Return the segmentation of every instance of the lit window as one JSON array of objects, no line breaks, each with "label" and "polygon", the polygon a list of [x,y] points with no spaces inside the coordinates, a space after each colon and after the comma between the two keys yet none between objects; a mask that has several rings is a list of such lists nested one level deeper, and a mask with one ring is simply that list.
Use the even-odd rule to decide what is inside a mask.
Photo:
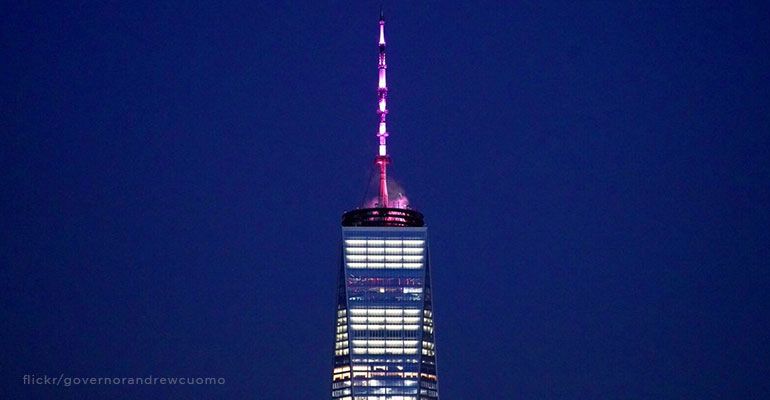
[{"label": "lit window", "polygon": [[403,253],[406,254],[422,254],[423,252],[423,248],[403,248]]},{"label": "lit window", "polygon": [[345,249],[348,254],[366,254],[366,249],[364,248],[356,248],[349,247]]}]

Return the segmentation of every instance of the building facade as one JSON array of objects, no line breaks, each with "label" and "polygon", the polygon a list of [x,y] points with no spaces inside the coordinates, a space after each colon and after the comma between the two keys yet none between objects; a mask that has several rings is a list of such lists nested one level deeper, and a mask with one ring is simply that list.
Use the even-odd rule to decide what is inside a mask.
[{"label": "building facade", "polygon": [[[427,228],[423,226],[422,217],[417,211],[396,209],[363,209],[344,214],[342,233],[342,260],[339,276],[336,317],[334,369],[332,379],[332,399],[353,400],[413,400],[438,398],[434,332]],[[379,216],[360,218],[367,212],[381,212]],[[400,218],[389,214],[408,214],[410,218]]]}]

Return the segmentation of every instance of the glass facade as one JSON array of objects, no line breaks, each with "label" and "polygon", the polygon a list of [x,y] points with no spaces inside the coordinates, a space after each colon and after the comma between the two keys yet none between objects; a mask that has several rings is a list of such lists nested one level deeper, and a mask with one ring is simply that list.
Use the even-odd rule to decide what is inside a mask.
[{"label": "glass facade", "polygon": [[342,260],[339,272],[331,398],[337,400],[403,400],[438,399],[433,318],[429,265],[427,227],[360,226],[343,226]]}]

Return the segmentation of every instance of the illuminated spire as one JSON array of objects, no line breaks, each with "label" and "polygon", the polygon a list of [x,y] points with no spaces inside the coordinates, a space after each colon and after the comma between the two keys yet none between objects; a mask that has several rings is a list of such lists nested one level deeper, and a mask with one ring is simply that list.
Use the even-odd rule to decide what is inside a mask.
[{"label": "illuminated spire", "polygon": [[387,172],[387,165],[390,161],[387,151],[387,139],[388,135],[386,123],[387,107],[386,99],[387,99],[386,65],[385,38],[384,30],[385,22],[384,16],[381,10],[379,22],[379,36],[378,89],[378,106],[377,111],[379,118],[379,124],[377,136],[379,140],[378,154],[374,161],[380,170],[379,203],[379,207],[388,207]]}]

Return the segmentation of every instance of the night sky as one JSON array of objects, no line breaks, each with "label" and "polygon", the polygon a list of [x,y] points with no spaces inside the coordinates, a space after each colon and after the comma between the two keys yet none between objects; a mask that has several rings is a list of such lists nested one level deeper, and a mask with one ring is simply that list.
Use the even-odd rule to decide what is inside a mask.
[{"label": "night sky", "polygon": [[[443,400],[511,399],[758,399],[770,397],[770,262],[770,6],[765,2],[502,2],[386,2],[390,148],[395,176],[416,208],[425,214],[430,233],[440,389]],[[1,398],[176,398],[323,399],[329,396],[341,214],[360,205],[376,150],[377,2],[234,2],[220,3],[128,1],[37,3],[22,1],[0,5],[0,216]],[[23,374],[110,377],[139,376],[225,377],[224,386],[24,386]]]}]

